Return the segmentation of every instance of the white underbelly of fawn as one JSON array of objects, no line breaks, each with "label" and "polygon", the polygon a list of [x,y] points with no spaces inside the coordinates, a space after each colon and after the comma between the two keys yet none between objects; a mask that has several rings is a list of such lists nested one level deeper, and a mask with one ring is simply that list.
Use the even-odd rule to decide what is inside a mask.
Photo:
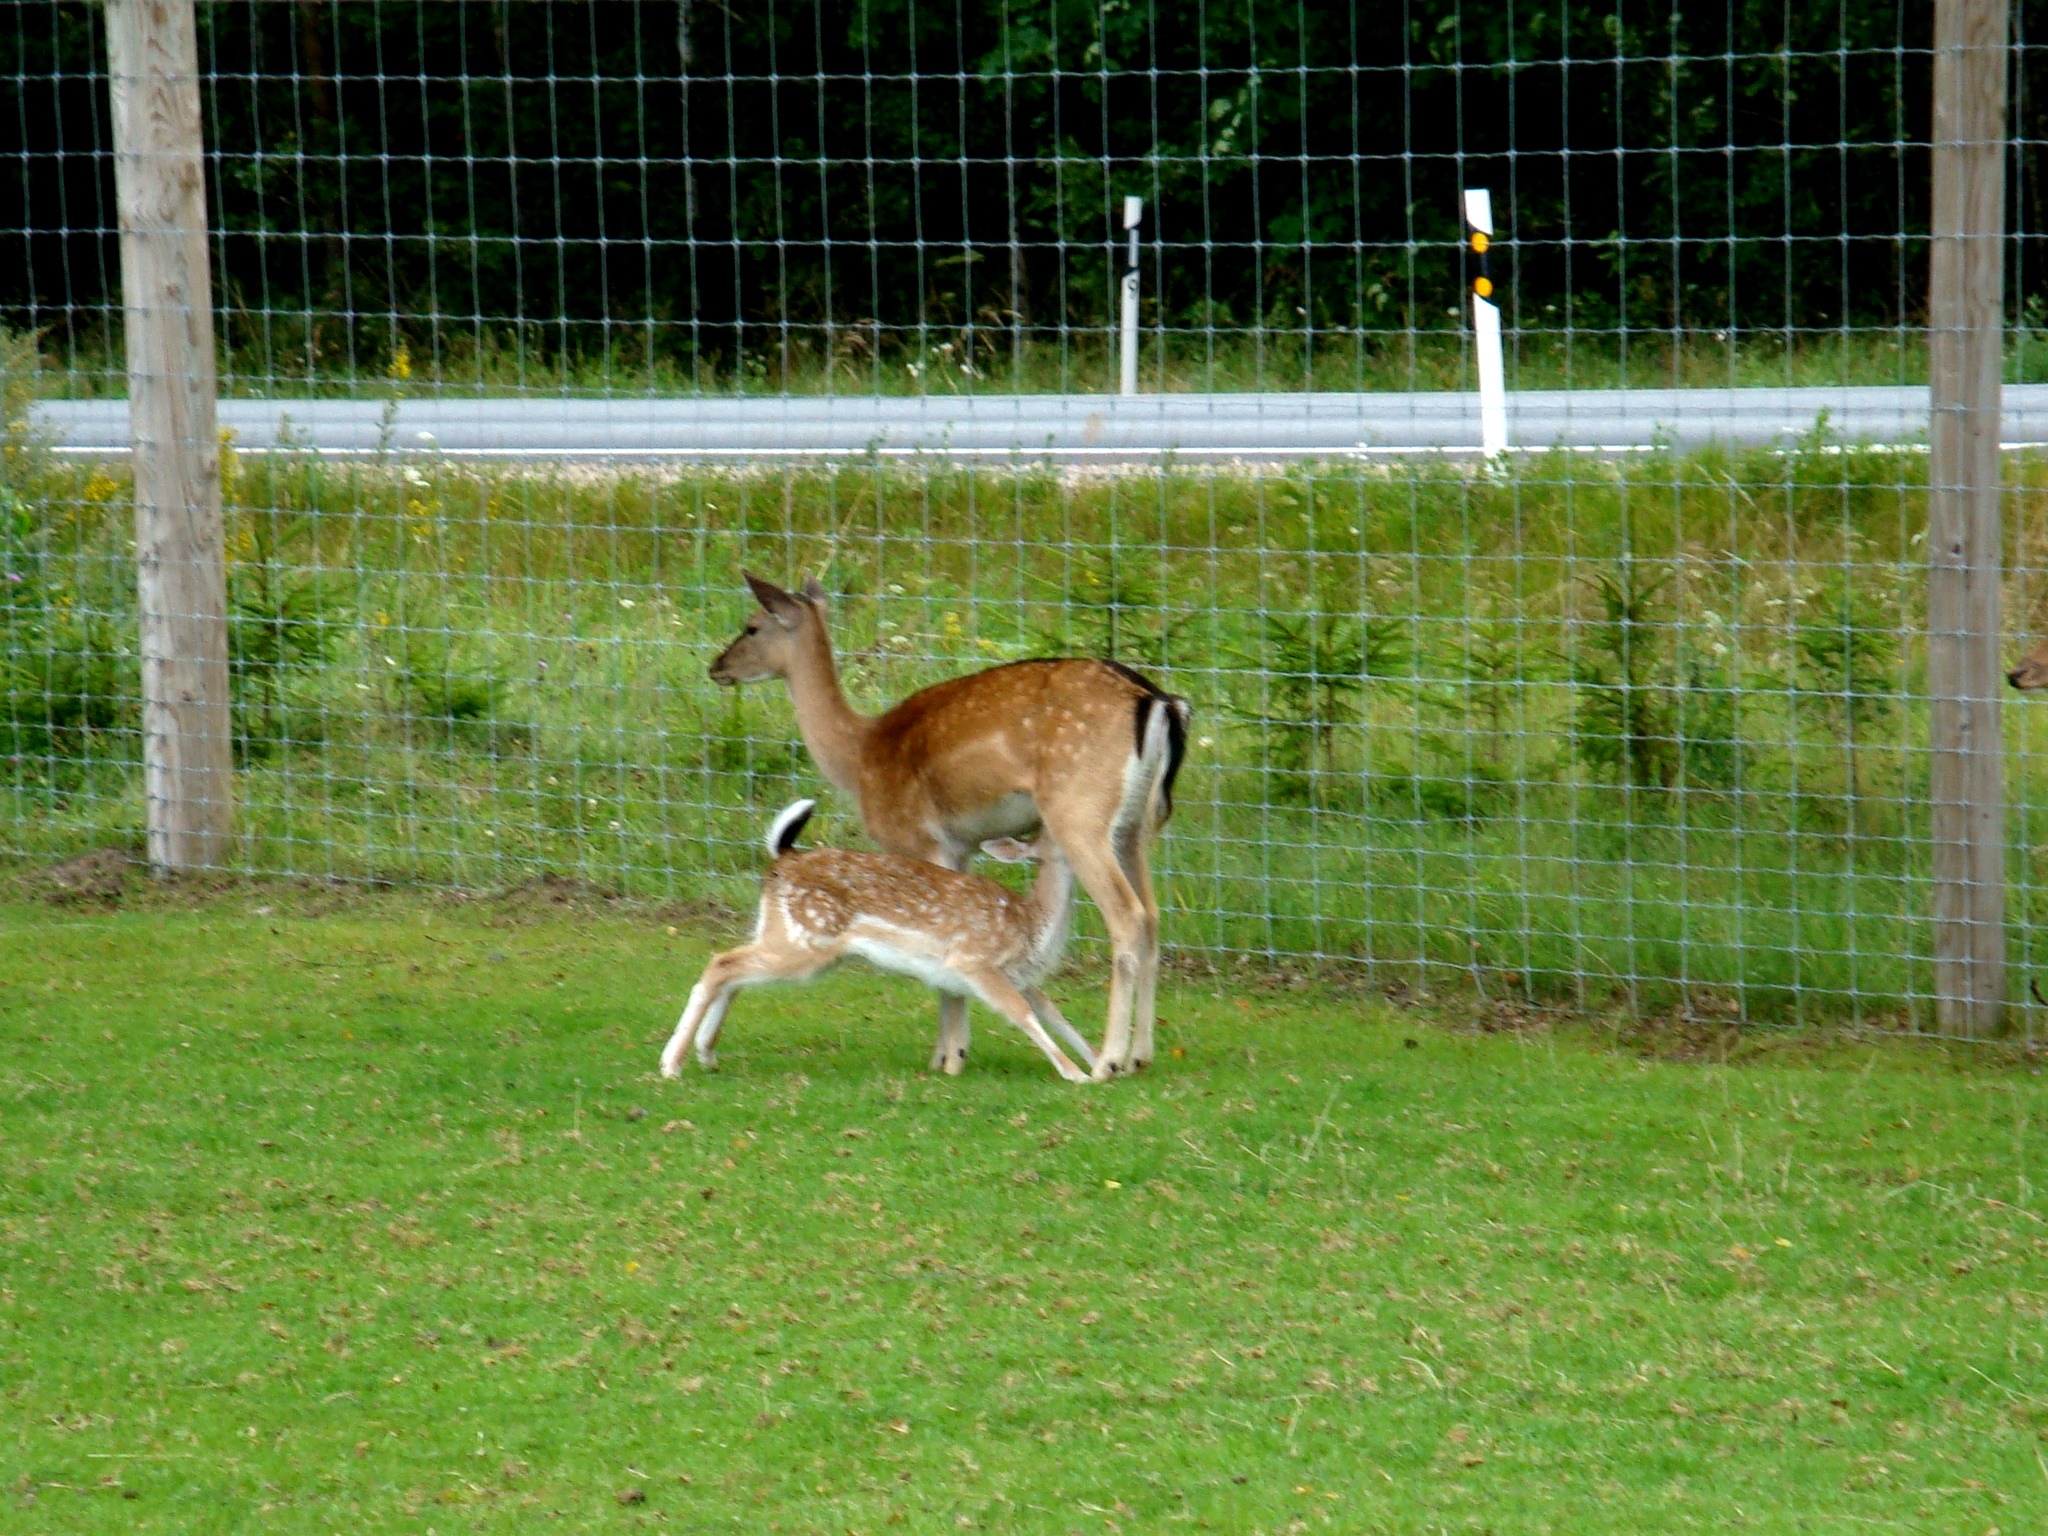
[{"label": "white underbelly of fawn", "polygon": [[871,935],[850,937],[846,946],[846,953],[863,959],[883,970],[913,978],[941,991],[963,997],[972,997],[972,992],[955,972],[948,968],[940,955]]}]

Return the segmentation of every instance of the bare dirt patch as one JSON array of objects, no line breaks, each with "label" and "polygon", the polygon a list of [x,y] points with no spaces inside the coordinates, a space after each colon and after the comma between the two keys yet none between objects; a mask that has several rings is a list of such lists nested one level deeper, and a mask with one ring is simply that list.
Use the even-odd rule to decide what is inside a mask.
[{"label": "bare dirt patch", "polygon": [[53,905],[108,909],[119,907],[129,892],[130,882],[139,871],[139,860],[125,849],[101,847],[22,877],[22,883],[29,894]]}]

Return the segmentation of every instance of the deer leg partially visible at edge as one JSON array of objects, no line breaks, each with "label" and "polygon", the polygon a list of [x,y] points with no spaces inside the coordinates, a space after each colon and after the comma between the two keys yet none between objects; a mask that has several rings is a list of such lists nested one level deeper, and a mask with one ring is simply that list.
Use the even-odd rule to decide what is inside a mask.
[{"label": "deer leg partially visible at edge", "polygon": [[1144,831],[1133,831],[1119,848],[1119,862],[1141,905],[1144,924],[1141,937],[1133,1022],[1130,1068],[1140,1071],[1150,1065],[1155,1054],[1156,993],[1160,959],[1159,944],[1160,925],[1159,910],[1149,872]]}]

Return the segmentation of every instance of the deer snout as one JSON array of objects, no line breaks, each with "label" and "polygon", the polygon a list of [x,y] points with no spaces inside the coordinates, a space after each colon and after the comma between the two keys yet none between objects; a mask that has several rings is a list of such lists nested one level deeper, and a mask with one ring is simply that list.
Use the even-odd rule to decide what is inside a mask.
[{"label": "deer snout", "polygon": [[735,644],[719,654],[711,663],[708,669],[708,677],[716,686],[733,687],[745,682],[757,680],[757,674],[742,665],[736,665],[735,653],[740,647]]},{"label": "deer snout", "polygon": [[2006,674],[2009,685],[2020,691],[2048,690],[2048,641],[2037,645],[2022,657],[2017,665]]}]

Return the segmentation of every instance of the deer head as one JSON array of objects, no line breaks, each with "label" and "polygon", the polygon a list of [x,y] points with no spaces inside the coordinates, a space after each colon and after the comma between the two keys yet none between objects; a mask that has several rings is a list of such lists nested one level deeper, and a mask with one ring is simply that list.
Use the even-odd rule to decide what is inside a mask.
[{"label": "deer head", "polygon": [[2025,691],[2048,689],[2048,640],[2043,640],[2031,648],[2007,674],[2008,681],[2016,690]]},{"label": "deer head", "polygon": [[980,851],[1004,863],[1036,863],[1041,861],[1048,849],[1056,850],[1042,829],[1038,836],[1029,840],[1007,837],[989,839],[982,842]]},{"label": "deer head", "polygon": [[802,594],[790,593],[748,572],[742,573],[760,604],[760,610],[749,617],[741,633],[711,664],[708,677],[716,684],[728,686],[788,676],[798,647],[806,642],[815,645],[824,621],[825,588],[814,578],[806,580]]}]

